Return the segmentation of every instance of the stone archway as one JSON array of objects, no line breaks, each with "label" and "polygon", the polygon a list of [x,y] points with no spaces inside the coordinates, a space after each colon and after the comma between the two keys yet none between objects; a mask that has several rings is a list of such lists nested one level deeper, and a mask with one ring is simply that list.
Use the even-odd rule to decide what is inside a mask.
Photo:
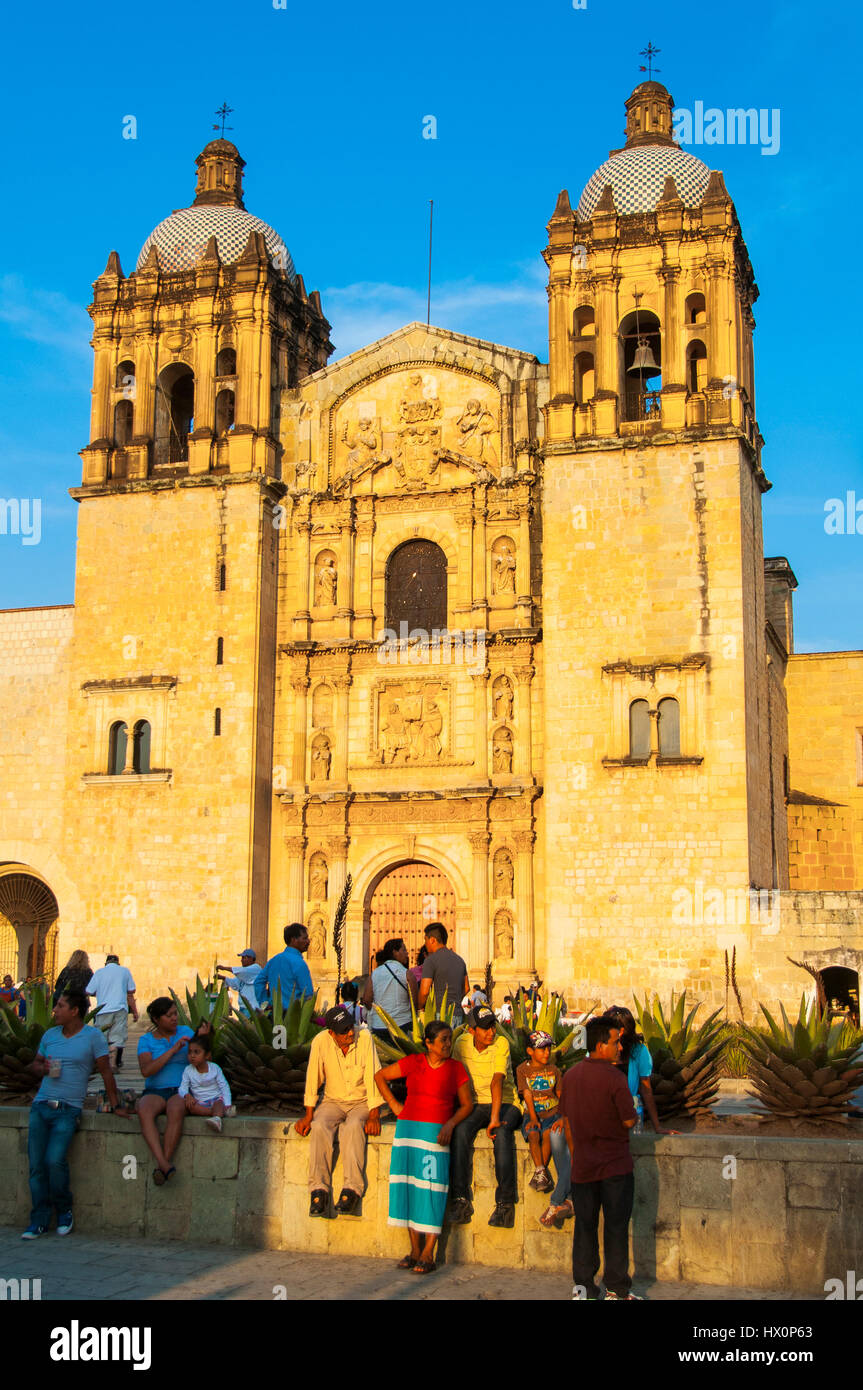
[{"label": "stone archway", "polygon": [[458,948],[455,938],[456,918],[456,895],[450,881],[442,871],[430,863],[416,860],[404,862],[385,870],[373,885],[368,898],[366,948],[365,956],[368,969],[373,969],[375,954],[389,938],[401,937],[407,946],[411,965],[415,964],[418,951],[422,947],[424,927],[432,921],[441,921],[449,933],[449,945]]},{"label": "stone archway", "polygon": [[0,977],[8,972],[17,980],[27,978],[44,979],[52,986],[56,974],[59,907],[55,895],[45,882],[22,865],[8,864],[0,867]]}]

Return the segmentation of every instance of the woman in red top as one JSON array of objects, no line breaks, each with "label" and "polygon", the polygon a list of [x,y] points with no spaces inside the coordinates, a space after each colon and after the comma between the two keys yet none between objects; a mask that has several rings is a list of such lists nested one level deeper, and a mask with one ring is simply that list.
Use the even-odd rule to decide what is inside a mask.
[{"label": "woman in red top", "polygon": [[[396,1266],[422,1275],[435,1271],[434,1251],[443,1222],[449,1188],[450,1142],[454,1128],[473,1110],[470,1080],[462,1064],[451,1059],[452,1029],[443,1021],[435,1020],[426,1025],[424,1032],[425,1053],[409,1055],[376,1073],[377,1087],[397,1119],[390,1163],[388,1224],[408,1228],[411,1251]],[[401,1077],[407,1080],[407,1100],[403,1104],[395,1098],[387,1083]]]}]

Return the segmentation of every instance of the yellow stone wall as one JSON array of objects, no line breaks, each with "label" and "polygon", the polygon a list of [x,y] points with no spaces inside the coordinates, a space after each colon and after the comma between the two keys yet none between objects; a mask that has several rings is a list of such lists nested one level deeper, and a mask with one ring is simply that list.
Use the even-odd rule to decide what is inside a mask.
[{"label": "yellow stone wall", "polygon": [[[240,484],[147,488],[85,499],[80,507],[74,642],[70,654],[70,694],[65,787],[64,853],[75,866],[81,916],[62,922],[61,954],[79,946],[97,956],[112,948],[133,969],[142,1001],[211,969],[214,958],[229,960],[251,939],[262,946],[269,819],[261,826],[261,780],[267,785],[270,759],[266,714],[272,703],[272,680],[259,658],[274,593],[276,533],[266,492],[256,480]],[[115,718],[132,723],[146,717],[153,726],[152,772],[148,775],[107,776],[108,729]],[[216,665],[217,637],[224,637],[224,664]],[[258,875],[257,921],[252,913],[252,884]],[[226,564],[226,590],[219,589],[219,563]],[[214,736],[215,708],[221,708],[221,736]]]},{"label": "yellow stone wall", "polygon": [[[863,652],[844,652],[794,654],[788,662],[787,685],[790,729],[789,768],[791,791],[830,802],[847,809],[840,813],[849,828],[851,861],[837,829],[836,847],[828,851],[826,874],[829,881],[822,883],[800,881],[800,887],[822,887],[836,889],[863,889]],[[823,824],[813,830],[819,849],[807,843],[808,835],[798,836],[791,865],[807,880],[814,863],[807,856],[825,853],[821,846],[831,844],[833,827],[827,823],[828,817],[820,816]],[[795,818],[799,831],[805,822],[802,807],[791,805],[788,816]],[[817,818],[814,806],[807,816],[810,822]]]}]

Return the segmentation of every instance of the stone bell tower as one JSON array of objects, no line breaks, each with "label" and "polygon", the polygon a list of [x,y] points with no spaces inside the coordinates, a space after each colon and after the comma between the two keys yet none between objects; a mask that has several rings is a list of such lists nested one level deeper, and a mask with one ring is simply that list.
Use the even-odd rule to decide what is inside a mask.
[{"label": "stone bell tower", "polygon": [[[559,750],[546,775],[549,952],[599,991],[631,964],[633,987],[684,982],[668,973],[670,961],[693,958],[692,939],[702,947],[690,986],[704,992],[723,965],[715,930],[674,918],[675,907],[705,882],[721,891],[788,884],[782,780],[785,651],[767,633],[760,496],[770,486],[760,466],[762,441],[754,414],[753,313],[757,290],[738,218],[721,176],[672,140],[673,98],[658,81],[641,82],[626,102],[626,140],[590,177],[574,210],[563,190],[548,225],[550,396],[544,470],[545,713],[547,747]],[[735,937],[739,958],[753,945]]]},{"label": "stone bell tower", "polygon": [[[83,450],[83,483],[71,493],[80,504],[66,814],[72,856],[93,865],[89,888],[93,921],[105,924],[120,958],[160,960],[160,934],[168,930],[191,979],[242,941],[266,946],[279,529],[275,510],[286,489],[281,479],[280,408],[284,391],[326,363],[331,347],[318,293],[308,294],[280,235],[243,205],[243,160],[233,143],[216,138],[198,155],[194,201],[162,220],[144,243],[134,271],[125,277],[116,251],[93,287],[94,367],[90,440]],[[170,924],[164,921],[164,902],[172,902]]]}]

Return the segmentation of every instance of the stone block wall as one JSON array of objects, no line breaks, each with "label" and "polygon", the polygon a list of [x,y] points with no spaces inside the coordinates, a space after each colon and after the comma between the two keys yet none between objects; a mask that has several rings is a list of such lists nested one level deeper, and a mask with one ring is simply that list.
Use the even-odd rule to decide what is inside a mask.
[{"label": "stone block wall", "polygon": [[[761,1288],[824,1297],[824,1282],[863,1267],[863,1233],[859,1221],[863,1190],[863,1145],[840,1138],[801,1140],[724,1136],[654,1137],[634,1136],[635,1186],[632,1252],[638,1279]],[[135,1121],[87,1113],[69,1154],[77,1225],[81,1233],[140,1236],[152,1239],[397,1258],[404,1253],[405,1233],[387,1225],[388,1179],[392,1127],[368,1143],[367,1188],[358,1219],[308,1219],[307,1143],[294,1133],[290,1119],[239,1118],[227,1121],[222,1136],[211,1135],[202,1119],[188,1119],[177,1158],[178,1174],[162,1189],[152,1184],[152,1162]],[[502,1265],[559,1270],[563,1282],[570,1279],[572,1222],[559,1231],[545,1231],[537,1221],[548,1200],[526,1186],[532,1167],[524,1143],[517,1142],[519,1199],[512,1231],[487,1227],[495,1201],[491,1144],[484,1136],[477,1141],[474,1169],[475,1217],[469,1225],[445,1231],[443,1254],[448,1262]],[[29,1207],[26,1153],[26,1108],[0,1108],[0,1170],[9,1175],[0,1192],[0,1224],[26,1224]],[[334,1190],[340,1190],[341,1166],[335,1163]]]}]

